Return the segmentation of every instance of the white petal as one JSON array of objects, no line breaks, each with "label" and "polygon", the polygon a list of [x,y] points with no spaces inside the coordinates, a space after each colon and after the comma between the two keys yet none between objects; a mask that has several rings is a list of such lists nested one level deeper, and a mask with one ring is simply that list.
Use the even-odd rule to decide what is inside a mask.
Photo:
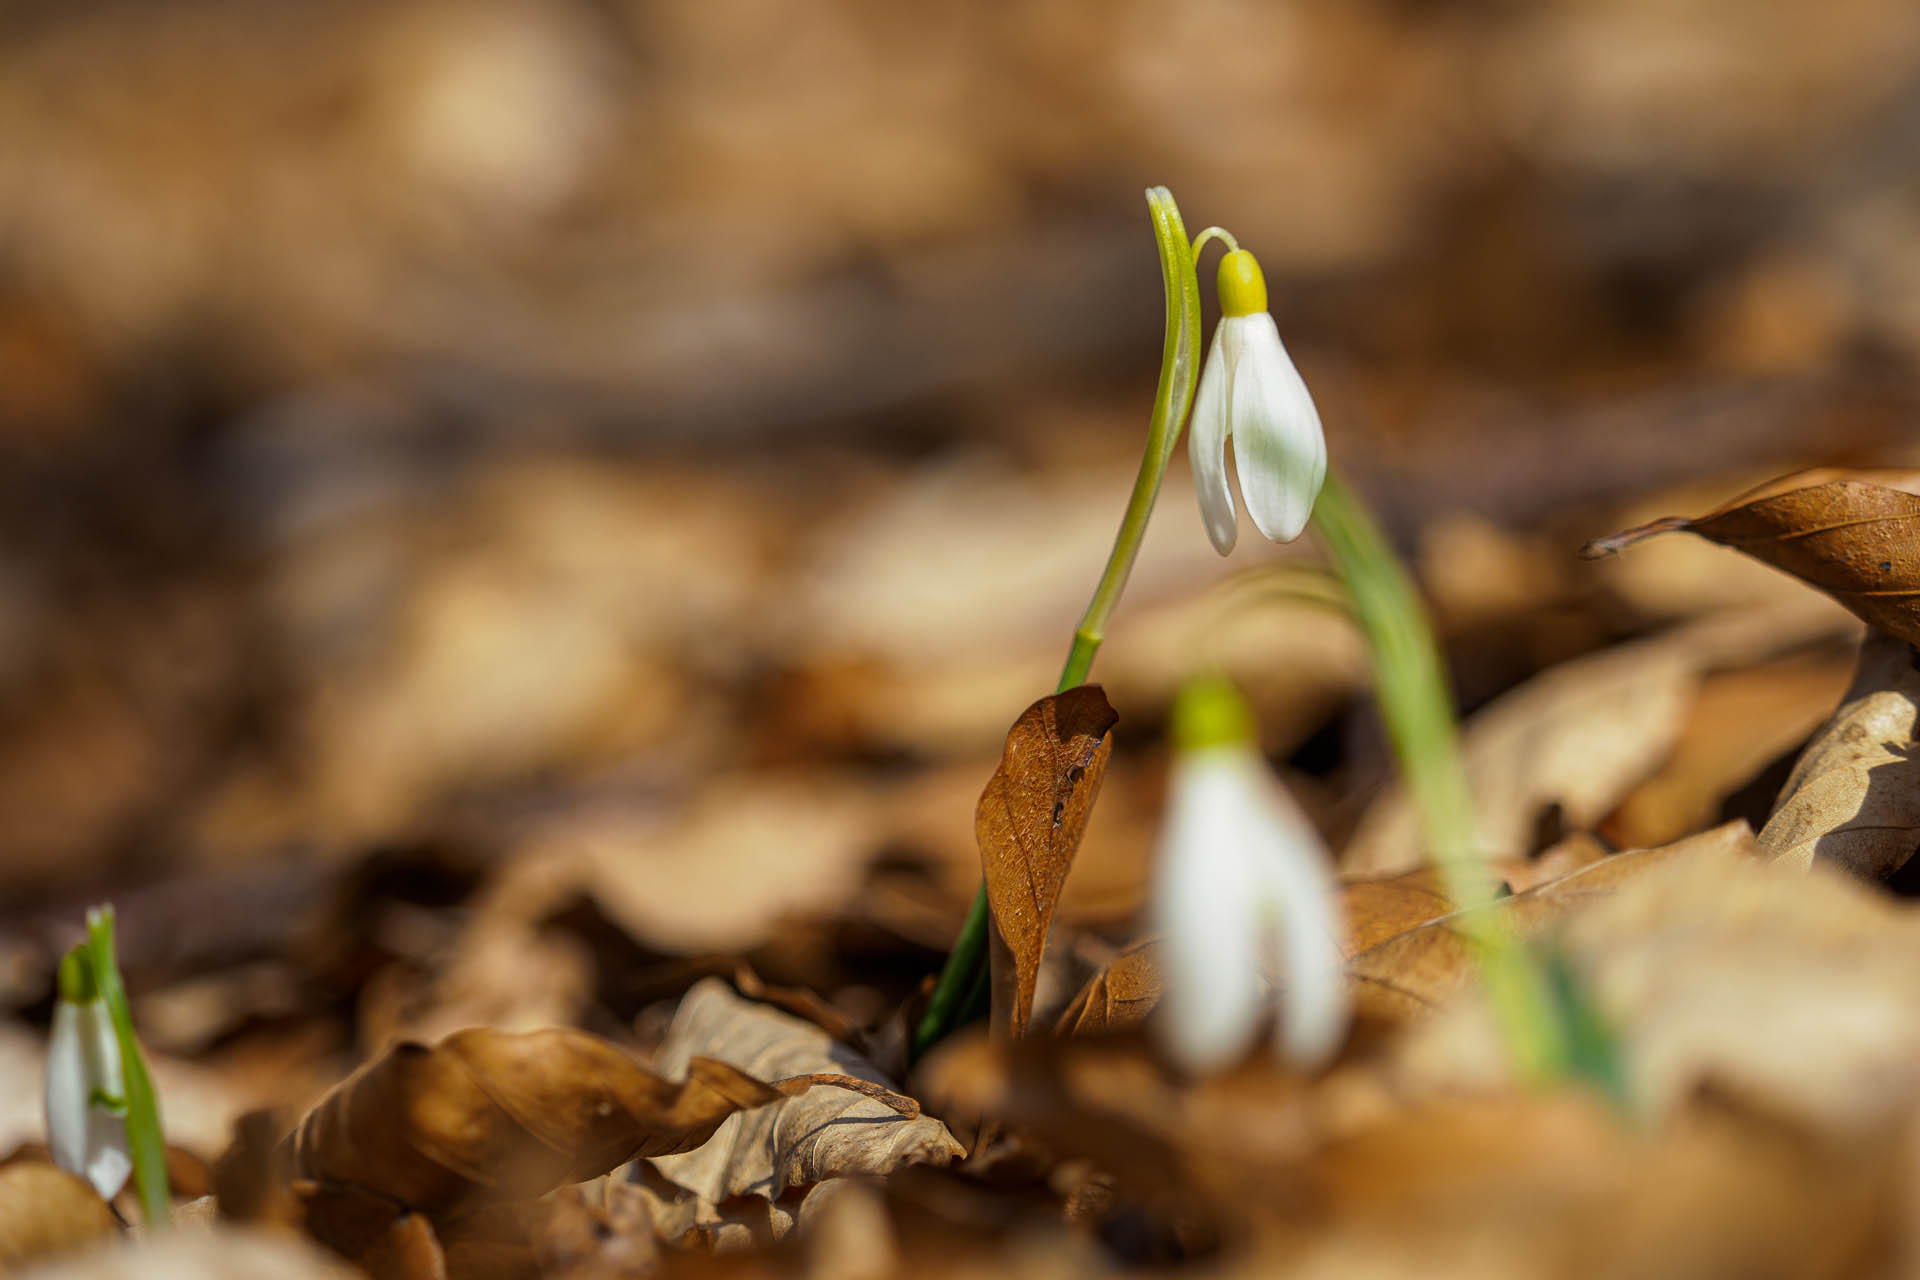
[{"label": "white petal", "polygon": [[1318,1066],[1338,1049],[1348,1024],[1349,1004],[1341,942],[1345,932],[1329,854],[1318,834],[1286,789],[1269,776],[1263,799],[1267,815],[1259,830],[1263,901],[1269,928],[1267,938],[1282,985],[1281,1013],[1275,1050],[1302,1067]]},{"label": "white petal", "polygon": [[1231,340],[1238,344],[1240,357],[1233,370],[1229,416],[1241,489],[1251,518],[1264,536],[1273,541],[1292,541],[1304,530],[1326,473],[1327,455],[1319,416],[1308,391],[1283,346],[1271,315],[1264,312],[1222,320],[1221,328],[1236,327]]},{"label": "white petal", "polygon": [[1259,969],[1261,875],[1254,860],[1249,825],[1258,821],[1257,802],[1241,751],[1230,748],[1195,751],[1176,760],[1170,790],[1168,814],[1156,867],[1154,905],[1156,930],[1162,935],[1165,993],[1154,1023],[1172,1057],[1189,1071],[1204,1072],[1229,1065],[1252,1044],[1266,1000],[1266,986]]},{"label": "white petal", "polygon": [[103,1199],[110,1200],[124,1187],[131,1173],[132,1162],[125,1118],[114,1115],[96,1106],[90,1109],[88,1120],[88,1154],[83,1174]]},{"label": "white petal", "polygon": [[87,1113],[92,1086],[87,1072],[79,1025],[81,1011],[79,1006],[63,999],[55,1004],[48,1047],[45,1099],[48,1142],[55,1165],[74,1174],[83,1173],[86,1157]]},{"label": "white petal", "polygon": [[63,1000],[56,1002],[48,1050],[46,1104],[49,1145],[56,1165],[88,1179],[103,1199],[111,1199],[123,1187],[132,1169],[124,1115],[95,1103],[95,1091],[115,1099],[124,1099],[124,1082],[120,1052],[104,1002],[96,1000],[81,1004]]},{"label": "white petal", "polygon": [[1237,538],[1236,509],[1226,470],[1226,452],[1231,375],[1229,354],[1223,350],[1223,335],[1227,325],[1223,322],[1217,329],[1198,383],[1188,434],[1189,456],[1195,488],[1208,537],[1219,554],[1229,554]]}]

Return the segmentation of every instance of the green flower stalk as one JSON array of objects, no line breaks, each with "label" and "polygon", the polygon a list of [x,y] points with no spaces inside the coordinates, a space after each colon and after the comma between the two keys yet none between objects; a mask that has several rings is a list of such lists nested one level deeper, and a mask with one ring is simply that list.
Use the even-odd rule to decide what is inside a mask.
[{"label": "green flower stalk", "polygon": [[[1193,253],[1176,202],[1165,187],[1153,187],[1146,194],[1162,271],[1166,313],[1161,368],[1143,457],[1108,560],[1076,631],[1056,689],[1060,692],[1084,683],[1134,564],[1165,474],[1193,400],[1200,350],[1201,309]],[[988,912],[984,884],[974,901],[913,1036],[911,1050],[916,1057],[960,1024],[969,1015],[969,993],[976,989],[985,964]]]},{"label": "green flower stalk", "polygon": [[131,1174],[148,1224],[167,1222],[170,1200],[163,1135],[156,1095],[133,1030],[130,1011],[115,959],[114,921],[111,906],[88,911],[88,940],[67,952],[58,971],[58,994],[49,1044],[46,1092],[49,1143],[56,1165],[88,1180],[105,1200],[113,1198]]},{"label": "green flower stalk", "polygon": [[1523,1076],[1538,1080],[1566,1073],[1570,1053],[1557,999],[1543,971],[1505,922],[1480,909],[1494,900],[1496,885],[1481,856],[1473,801],[1458,742],[1454,716],[1437,645],[1416,590],[1370,513],[1336,476],[1327,477],[1311,520],[1349,593],[1354,615],[1367,638],[1381,710],[1395,754],[1424,824],[1431,855],[1448,898],[1459,913],[1453,920],[1479,959],[1481,976],[1504,1039]]}]

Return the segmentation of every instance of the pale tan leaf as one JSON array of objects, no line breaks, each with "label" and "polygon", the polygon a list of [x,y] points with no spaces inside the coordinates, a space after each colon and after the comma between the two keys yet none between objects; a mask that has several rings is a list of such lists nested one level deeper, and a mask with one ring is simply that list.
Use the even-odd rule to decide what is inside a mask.
[{"label": "pale tan leaf", "polygon": [[1802,868],[1825,861],[1868,879],[1884,880],[1902,867],[1920,846],[1920,751],[1916,745],[1916,718],[1920,716],[1920,672],[1914,650],[1904,641],[1870,629],[1862,644],[1854,679],[1838,710],[1802,753],[1757,841],[1765,856]]},{"label": "pale tan leaf", "polygon": [[[1469,944],[1459,931],[1457,917],[1442,917],[1386,940],[1353,957],[1348,966],[1356,1012],[1393,1021],[1419,1016],[1441,1003],[1464,983],[1473,966]],[[1614,892],[1620,885],[1661,864],[1728,851],[1751,853],[1753,837],[1745,821],[1737,821],[1656,849],[1622,852],[1534,889],[1477,909],[1505,919],[1520,936],[1532,936],[1565,917],[1573,908]]]},{"label": "pale tan leaf", "polygon": [[1607,836],[1622,847],[1647,847],[1666,843],[1712,823],[1727,797],[1750,782],[1784,753],[1802,743],[1831,713],[1847,686],[1853,661],[1850,651],[1837,644],[1751,666],[1708,674],[1702,682],[1667,762],[1626,796],[1604,825]]},{"label": "pale tan leaf", "polygon": [[[879,1101],[839,1091],[825,1091],[726,1119],[700,1149],[652,1160],[653,1167],[711,1207],[741,1195],[776,1200],[788,1189],[842,1176],[888,1173],[910,1164],[945,1164],[964,1152],[943,1123],[929,1116],[905,1115]],[[733,1064],[738,1071],[799,1075],[835,1071],[870,1083],[877,1091],[891,1089],[877,1068],[815,1026],[774,1009],[742,999],[717,979],[706,979],[688,991],[657,1055],[658,1068],[669,1073],[706,1058]]]},{"label": "pale tan leaf", "polygon": [[[1834,870],[1817,867],[1811,872],[1708,848],[1698,856],[1672,859],[1567,916],[1560,943],[1614,1037],[1636,1111],[1660,1119],[1685,1108],[1703,1087],[1848,1142],[1881,1136],[1906,1120],[1920,1096],[1920,1004],[1913,999],[1913,975],[1920,970],[1920,913]],[[1426,1024],[1405,1046],[1405,1079],[1443,1092],[1500,1083],[1510,1071],[1479,997],[1469,995]]]},{"label": "pale tan leaf", "polygon": [[89,1183],[48,1163],[22,1161],[0,1168],[0,1274],[11,1274],[19,1268],[85,1248],[117,1233],[116,1217]]},{"label": "pale tan leaf", "polygon": [[[1662,634],[1565,663],[1534,678],[1477,713],[1463,727],[1463,748],[1486,856],[1498,859],[1529,855],[1540,815],[1555,806],[1567,827],[1592,829],[1639,782],[1653,773],[1675,747],[1704,672],[1765,660],[1851,626],[1839,611],[1788,604],[1709,617]],[[1341,868],[1348,875],[1379,876],[1411,870],[1426,860],[1418,814],[1404,788],[1396,785],[1369,806],[1342,855]]]},{"label": "pale tan leaf", "polygon": [[33,1270],[33,1280],[263,1280],[365,1280],[365,1274],[316,1247],[282,1233],[230,1227],[217,1227],[206,1230],[156,1232],[136,1242],[98,1249],[57,1264]]}]

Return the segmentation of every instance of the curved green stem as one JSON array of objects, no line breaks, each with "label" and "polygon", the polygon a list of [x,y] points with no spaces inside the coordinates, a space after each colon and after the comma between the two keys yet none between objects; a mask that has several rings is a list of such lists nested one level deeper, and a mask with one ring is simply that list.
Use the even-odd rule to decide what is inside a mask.
[{"label": "curved green stem", "polygon": [[[1058,692],[1083,684],[1135,562],[1168,465],[1191,406],[1200,357],[1201,299],[1194,264],[1195,244],[1189,242],[1176,204],[1166,187],[1154,187],[1146,193],[1162,270],[1166,312],[1161,370],[1141,463],[1107,563],[1077,628],[1057,686]],[[949,1032],[964,1018],[966,999],[986,961],[988,907],[982,884],[912,1038],[911,1053],[916,1057]]]},{"label": "curved green stem", "polygon": [[1334,474],[1328,475],[1311,519],[1350,595],[1354,613],[1367,637],[1381,709],[1398,762],[1423,820],[1432,857],[1448,898],[1459,913],[1450,919],[1476,953],[1489,999],[1505,1040],[1523,1075],[1540,1080],[1566,1071],[1568,1051],[1553,989],[1522,943],[1501,917],[1480,909],[1494,900],[1495,882],[1481,856],[1473,799],[1459,746],[1450,695],[1434,637],[1414,585],[1367,509]]},{"label": "curved green stem", "polygon": [[113,910],[109,905],[87,912],[88,946],[94,978],[109,1015],[120,1050],[124,1083],[127,1133],[136,1191],[148,1226],[160,1226],[169,1222],[170,1194],[164,1139],[156,1094],[134,1031],[129,1004],[117,966]]}]

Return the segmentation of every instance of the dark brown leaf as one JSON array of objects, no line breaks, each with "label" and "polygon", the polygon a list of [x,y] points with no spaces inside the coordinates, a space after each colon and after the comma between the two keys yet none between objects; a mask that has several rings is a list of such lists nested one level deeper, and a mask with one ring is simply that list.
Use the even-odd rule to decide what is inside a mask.
[{"label": "dark brown leaf", "polygon": [[992,962],[994,1023],[1017,1037],[1026,1031],[1050,921],[1103,778],[1111,747],[1110,731],[1118,718],[1098,685],[1085,685],[1038,700],[1021,715],[1008,734],[1002,761],[980,797],[975,820],[993,926]]},{"label": "dark brown leaf", "polygon": [[1855,470],[1824,468],[1795,473],[1766,483],[1697,518],[1668,517],[1588,543],[1581,554],[1594,559],[1660,533],[1685,530],[1732,548],[1797,577],[1827,594],[1871,625],[1912,644],[1920,644],[1920,471],[1901,469]]},{"label": "dark brown leaf", "polygon": [[447,1260],[432,1225],[419,1213],[410,1213],[395,1219],[386,1232],[356,1261],[375,1280],[448,1280]]}]

